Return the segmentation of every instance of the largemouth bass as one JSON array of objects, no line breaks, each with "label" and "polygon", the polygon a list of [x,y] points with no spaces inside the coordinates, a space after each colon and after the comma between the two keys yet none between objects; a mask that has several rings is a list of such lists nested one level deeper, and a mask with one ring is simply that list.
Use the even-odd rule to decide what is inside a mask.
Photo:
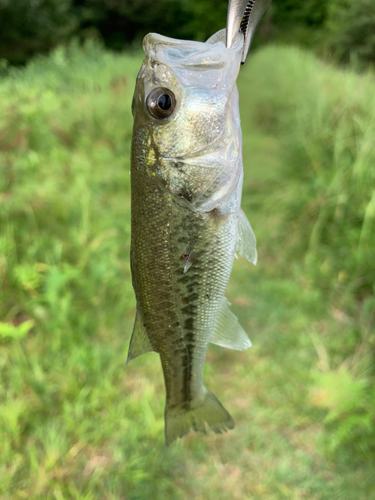
[{"label": "largemouth bass", "polygon": [[156,351],[160,357],[166,386],[165,431],[167,443],[193,430],[205,432],[207,426],[217,433],[234,427],[233,418],[203,383],[203,370],[208,343],[241,350],[251,346],[250,340],[229,308],[224,295],[236,252],[256,264],[255,238],[250,225],[240,207],[243,176],[240,121],[236,79],[240,68],[243,46],[243,35],[240,31],[230,49],[225,46],[225,30],[221,30],[205,43],[173,39],[151,33],[144,38],[143,46],[146,56],[137,78],[132,107],[134,117],[131,168],[132,214],[131,269],[137,304],[136,318],[127,360],[149,351]]}]

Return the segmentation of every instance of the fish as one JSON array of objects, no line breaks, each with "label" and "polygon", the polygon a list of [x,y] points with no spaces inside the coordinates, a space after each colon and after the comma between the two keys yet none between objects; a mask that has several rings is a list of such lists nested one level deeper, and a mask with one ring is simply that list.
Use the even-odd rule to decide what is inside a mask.
[{"label": "fish", "polygon": [[226,29],[218,32],[205,42],[178,40],[154,33],[146,35],[143,42],[145,57],[137,78],[132,106],[134,120],[131,155],[131,263],[132,281],[136,299],[136,316],[128,354],[128,362],[140,355],[153,351],[159,354],[166,388],[165,420],[165,438],[167,444],[193,430],[205,433],[209,429],[218,433],[234,428],[233,418],[216,397],[203,384],[203,369],[209,343],[237,350],[247,349],[252,344],[230,308],[225,293],[235,257],[239,254],[255,265],[257,260],[256,240],[250,224],[241,208],[241,198],[243,179],[242,146],[238,93],[236,83],[241,63],[244,40],[243,33],[238,32],[230,48],[226,48]]}]

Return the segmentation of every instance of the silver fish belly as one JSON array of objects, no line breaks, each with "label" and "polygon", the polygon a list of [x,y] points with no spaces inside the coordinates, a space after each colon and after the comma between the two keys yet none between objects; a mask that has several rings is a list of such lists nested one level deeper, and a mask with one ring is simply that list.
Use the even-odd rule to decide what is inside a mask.
[{"label": "silver fish belly", "polygon": [[132,106],[134,118],[131,167],[132,211],[131,265],[134,289],[137,301],[137,311],[128,360],[149,351],[156,351],[160,356],[166,387],[165,430],[167,443],[193,430],[205,432],[207,424],[214,432],[221,432],[234,427],[233,419],[217,399],[203,384],[203,370],[208,342],[236,349],[245,349],[252,344],[232,313],[224,296],[236,252],[256,263],[255,238],[250,225],[240,208],[242,184],[242,162],[241,137],[236,80],[240,65],[242,46],[241,33],[232,49],[225,48],[225,29],[204,43],[181,41],[154,34],[147,35],[143,44],[146,56],[138,77]]}]

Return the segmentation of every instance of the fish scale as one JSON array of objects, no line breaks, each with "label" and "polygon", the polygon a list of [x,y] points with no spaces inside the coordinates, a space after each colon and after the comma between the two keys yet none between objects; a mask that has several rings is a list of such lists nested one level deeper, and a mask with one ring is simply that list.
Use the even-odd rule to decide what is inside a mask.
[{"label": "fish scale", "polygon": [[[167,443],[191,430],[206,432],[207,425],[217,433],[234,427],[232,418],[218,400],[203,384],[203,370],[209,342],[235,349],[244,349],[252,345],[230,310],[224,296],[236,251],[255,263],[255,239],[251,227],[240,208],[243,175],[242,170],[241,137],[236,79],[240,65],[243,41],[240,34],[233,50],[224,46],[225,32],[219,33],[215,40],[207,43],[184,42],[154,34],[146,36],[144,42],[146,57],[138,76],[133,102],[134,125],[133,130],[131,171],[132,211],[131,269],[137,304],[137,314],[127,360],[149,351],[156,351],[160,357],[166,387],[165,428]],[[157,100],[161,94],[165,103],[175,103],[175,109],[158,107]]]},{"label": "fish scale", "polygon": [[[223,226],[217,235],[217,224],[213,219],[209,220],[201,216],[195,216],[192,224],[188,208],[182,207],[179,203],[173,202],[171,229],[171,257],[173,264],[175,286],[174,291],[176,306],[183,330],[184,341],[188,347],[190,363],[189,376],[193,373],[195,377],[195,385],[190,392],[192,400],[197,396],[201,388],[204,362],[208,343],[228,280],[232,266],[234,246],[232,252],[225,240],[227,232]],[[194,262],[188,272],[184,273],[185,261],[182,257],[193,241],[194,243]]]}]

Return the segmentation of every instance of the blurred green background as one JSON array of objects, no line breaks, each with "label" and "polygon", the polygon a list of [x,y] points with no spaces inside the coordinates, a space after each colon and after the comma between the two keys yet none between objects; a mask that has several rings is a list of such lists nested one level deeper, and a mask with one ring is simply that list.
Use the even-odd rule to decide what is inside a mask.
[{"label": "blurred green background", "polygon": [[237,353],[210,345],[205,370],[205,382],[235,417],[236,429],[221,436],[192,434],[165,449],[163,432],[164,388],[158,355],[147,354],[124,367],[135,311],[129,264],[130,228],[130,148],[132,125],[130,106],[135,79],[142,60],[141,37],[150,30],[177,37],[203,40],[225,24],[227,3],[208,0],[0,0],[0,499],[212,499],[290,500],[375,499],[375,390],[374,386],[375,310],[375,92],[375,1],[276,0],[264,19],[248,59],[239,76],[245,174],[243,207],[258,237],[259,264],[255,267],[242,260],[236,261],[227,294],[233,309],[253,340],[253,349]]}]

